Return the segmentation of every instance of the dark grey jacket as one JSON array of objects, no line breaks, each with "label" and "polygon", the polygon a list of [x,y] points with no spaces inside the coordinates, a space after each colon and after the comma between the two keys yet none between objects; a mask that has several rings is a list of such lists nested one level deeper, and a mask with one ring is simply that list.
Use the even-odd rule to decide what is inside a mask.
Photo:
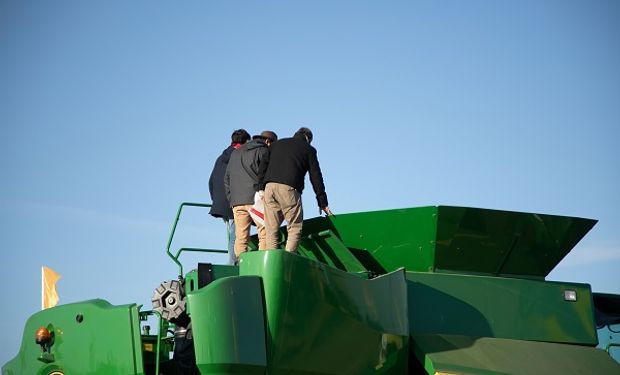
[{"label": "dark grey jacket", "polygon": [[225,191],[231,207],[253,204],[255,192],[258,191],[258,171],[261,164],[265,161],[268,150],[267,145],[261,140],[252,140],[233,152],[230,158],[224,179]]}]

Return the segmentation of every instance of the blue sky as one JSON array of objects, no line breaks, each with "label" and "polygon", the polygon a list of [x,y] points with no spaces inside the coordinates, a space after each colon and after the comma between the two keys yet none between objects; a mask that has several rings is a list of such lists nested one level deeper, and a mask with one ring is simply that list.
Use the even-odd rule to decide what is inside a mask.
[{"label": "blue sky", "polygon": [[[439,204],[469,206],[596,218],[600,221],[548,279],[590,283],[595,291],[620,293],[620,167],[620,3],[618,1],[534,0],[508,1],[205,1],[167,2],[4,1],[0,2],[0,221],[4,260],[0,264],[5,287],[0,343],[0,363],[6,362],[18,351],[25,319],[40,308],[40,267],[47,264],[63,276],[58,285],[62,303],[102,297],[115,304],[138,303],[149,306],[153,290],[161,281],[174,278],[177,270],[164,251],[175,212],[182,201],[208,202],[207,180],[214,161],[227,144],[232,129],[245,128],[253,134],[268,128],[288,137],[301,125],[313,128],[331,207],[336,213]],[[183,218],[175,246],[225,247],[223,224],[200,210],[192,210]],[[307,218],[319,213],[309,186],[303,197]],[[201,261],[224,262],[225,256],[209,256]]]}]

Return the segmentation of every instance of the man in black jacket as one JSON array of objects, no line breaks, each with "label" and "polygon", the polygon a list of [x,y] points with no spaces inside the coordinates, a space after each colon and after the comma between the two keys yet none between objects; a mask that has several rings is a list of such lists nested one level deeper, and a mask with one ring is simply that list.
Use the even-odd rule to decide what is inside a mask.
[{"label": "man in black jacket", "polygon": [[270,148],[268,163],[263,163],[259,172],[260,188],[264,187],[265,217],[266,245],[267,249],[275,249],[278,245],[278,231],[283,219],[287,221],[287,231],[288,235],[285,249],[290,252],[296,253],[302,230],[303,214],[301,195],[304,187],[305,174],[309,172],[310,178],[320,211],[331,215],[321,171],[317,156],[316,149],[310,145],[313,137],[310,129],[303,127],[297,131],[293,137],[280,140],[274,143]]},{"label": "man in black jacket", "polygon": [[237,149],[250,140],[250,135],[245,129],[238,129],[233,132],[231,136],[231,145],[225,149],[216,161],[209,179],[209,188],[212,204],[210,214],[215,217],[221,218],[226,222],[228,229],[228,242],[229,264],[233,265],[236,259],[234,251],[235,233],[235,228],[233,218],[233,213],[229,202],[226,196],[224,184],[224,178],[227,166],[232,152]]},{"label": "man in black jacket", "polygon": [[[253,140],[243,145],[239,149],[232,152],[224,178],[225,192],[233,212],[236,231],[236,238],[234,248],[237,263],[241,254],[247,250],[251,226],[253,221],[250,212],[255,201],[255,195],[259,191],[258,176],[259,167],[266,161],[269,145],[277,140],[277,135],[271,131],[263,131],[260,136],[255,136]],[[260,250],[265,250],[265,234],[264,225],[256,221]]]}]

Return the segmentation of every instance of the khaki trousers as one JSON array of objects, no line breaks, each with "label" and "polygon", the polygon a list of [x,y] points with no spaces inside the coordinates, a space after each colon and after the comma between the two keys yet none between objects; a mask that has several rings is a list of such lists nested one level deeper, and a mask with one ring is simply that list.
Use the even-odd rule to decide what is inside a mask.
[{"label": "khaki trousers", "polygon": [[[253,221],[249,213],[252,205],[241,205],[233,207],[233,213],[235,225],[235,232],[236,238],[235,237],[234,251],[238,261],[240,254],[246,251],[249,239],[251,225]],[[257,230],[259,242],[259,250],[266,250],[265,235],[265,226],[257,224]]]},{"label": "khaki trousers", "polygon": [[279,237],[278,234],[280,226],[284,219],[287,223],[287,228],[288,236],[285,249],[290,252],[296,252],[302,232],[303,214],[301,195],[295,188],[287,185],[273,182],[266,183],[264,195],[265,212],[266,245],[268,249],[274,249],[278,248]]}]

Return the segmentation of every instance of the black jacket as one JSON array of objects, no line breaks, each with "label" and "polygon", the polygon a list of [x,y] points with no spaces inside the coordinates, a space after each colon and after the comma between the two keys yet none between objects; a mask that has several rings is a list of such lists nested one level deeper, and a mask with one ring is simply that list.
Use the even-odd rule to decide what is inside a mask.
[{"label": "black jacket", "polygon": [[319,207],[323,208],[328,206],[328,202],[320,166],[317,157],[317,150],[308,143],[307,143],[303,135],[297,135],[291,138],[284,138],[273,143],[269,148],[268,159],[268,163],[263,163],[259,171],[259,185],[262,190],[267,182],[275,182],[284,184],[293,187],[302,193],[304,188],[304,182],[305,174],[309,172],[310,180],[316,195],[317,202]]},{"label": "black jacket", "polygon": [[254,196],[256,191],[258,191],[258,176],[259,166],[265,161],[268,148],[264,141],[260,140],[252,140],[233,152],[230,158],[224,179],[224,183],[226,194],[231,207],[242,205],[250,205],[254,203]]},{"label": "black jacket", "polygon": [[209,213],[215,217],[220,217],[229,220],[233,218],[233,213],[225,193],[224,178],[227,166],[231,155],[234,150],[233,146],[228,146],[217,159],[214,165],[209,181],[209,190],[212,202],[212,206]]}]

